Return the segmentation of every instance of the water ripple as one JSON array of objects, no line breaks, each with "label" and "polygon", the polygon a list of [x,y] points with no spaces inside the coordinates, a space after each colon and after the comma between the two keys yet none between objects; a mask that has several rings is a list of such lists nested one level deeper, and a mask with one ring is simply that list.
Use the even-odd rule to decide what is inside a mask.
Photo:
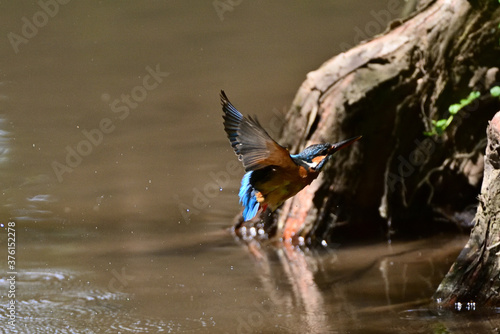
[{"label": "water ripple", "polygon": [[[14,328],[8,325],[9,316],[7,308],[8,302],[5,295],[0,304],[0,334],[7,333],[35,333],[39,334],[52,333],[70,334],[75,333],[167,333],[180,332],[181,325],[172,321],[166,322],[160,319],[152,319],[141,317],[133,313],[125,302],[132,297],[125,293],[108,291],[104,289],[94,289],[76,273],[65,270],[56,270],[54,271],[27,271],[18,273],[16,279],[16,324]],[[8,285],[7,277],[0,277],[0,289],[5,290]]]}]

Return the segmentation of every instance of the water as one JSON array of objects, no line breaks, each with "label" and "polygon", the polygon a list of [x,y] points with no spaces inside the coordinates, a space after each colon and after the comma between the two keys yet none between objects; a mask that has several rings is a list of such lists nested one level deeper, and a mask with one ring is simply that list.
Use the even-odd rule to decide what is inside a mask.
[{"label": "water", "polygon": [[[224,135],[218,93],[223,88],[234,104],[246,114],[257,114],[270,133],[277,134],[285,112],[305,75],[345,47],[371,34],[383,32],[382,21],[396,18],[386,1],[331,1],[295,2],[233,1],[232,10],[223,12],[211,2],[108,2],[5,2],[0,5],[3,30],[0,73],[0,119],[1,223],[0,333],[83,333],[262,332],[357,333],[420,332],[470,326],[472,319],[439,314],[427,307],[428,300],[465,241],[464,237],[443,236],[428,240],[352,246],[351,242],[315,252],[279,247],[240,244],[226,231],[239,209],[237,191],[243,171]],[[8,263],[9,221],[15,237],[14,263]],[[16,327],[9,326],[9,301],[15,301]],[[471,327],[485,326],[482,318]]]}]

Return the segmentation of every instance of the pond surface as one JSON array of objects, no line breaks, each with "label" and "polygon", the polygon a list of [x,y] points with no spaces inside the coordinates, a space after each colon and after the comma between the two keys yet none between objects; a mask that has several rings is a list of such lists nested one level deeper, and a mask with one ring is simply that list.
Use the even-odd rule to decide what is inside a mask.
[{"label": "pond surface", "polygon": [[[223,128],[218,94],[222,88],[244,114],[257,114],[270,133],[278,133],[284,114],[307,73],[335,54],[373,34],[382,33],[387,22],[397,17],[393,1],[212,1],[145,1],[139,2],[43,0],[39,2],[1,2],[0,16],[3,28],[0,53],[0,165],[1,178],[0,235],[0,333],[175,333],[179,332],[244,333],[413,333],[473,331],[495,328],[494,321],[441,313],[425,305],[467,239],[463,236],[443,236],[411,242],[383,242],[366,245],[338,244],[316,251],[240,243],[226,231],[240,209],[236,195],[243,171],[228,143]],[[15,326],[8,324],[14,312]]]}]

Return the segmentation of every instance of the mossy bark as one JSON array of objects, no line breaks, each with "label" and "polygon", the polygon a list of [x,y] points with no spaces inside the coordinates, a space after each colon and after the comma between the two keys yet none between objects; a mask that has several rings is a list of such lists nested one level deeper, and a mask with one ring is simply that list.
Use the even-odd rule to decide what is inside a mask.
[{"label": "mossy bark", "polygon": [[[357,239],[390,233],[423,234],[464,222],[469,223],[474,214],[483,171],[482,158],[486,142],[484,131],[488,121],[500,107],[499,100],[489,95],[489,88],[499,82],[500,51],[498,26],[500,21],[500,6],[497,1],[438,0],[422,2],[417,13],[404,21],[392,22],[387,32],[329,60],[317,70],[308,74],[298,92],[288,113],[280,142],[287,145],[291,152],[295,153],[314,143],[335,142],[361,134],[364,139],[350,147],[336,153],[319,178],[270,216],[264,215],[279,237],[295,242],[304,240],[309,244],[349,237]],[[431,120],[447,118],[449,105],[466,97],[473,90],[481,91],[481,97],[460,110],[442,136],[427,137],[423,133],[432,129]]]}]

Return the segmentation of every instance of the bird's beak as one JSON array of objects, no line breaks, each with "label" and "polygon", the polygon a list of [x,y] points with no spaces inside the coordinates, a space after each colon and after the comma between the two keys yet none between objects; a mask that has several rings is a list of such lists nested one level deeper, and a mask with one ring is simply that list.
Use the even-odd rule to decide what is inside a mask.
[{"label": "bird's beak", "polygon": [[348,146],[362,138],[362,136],[358,136],[340,142],[338,143],[332,144],[331,148],[329,150],[329,154],[332,154],[339,150]]}]

